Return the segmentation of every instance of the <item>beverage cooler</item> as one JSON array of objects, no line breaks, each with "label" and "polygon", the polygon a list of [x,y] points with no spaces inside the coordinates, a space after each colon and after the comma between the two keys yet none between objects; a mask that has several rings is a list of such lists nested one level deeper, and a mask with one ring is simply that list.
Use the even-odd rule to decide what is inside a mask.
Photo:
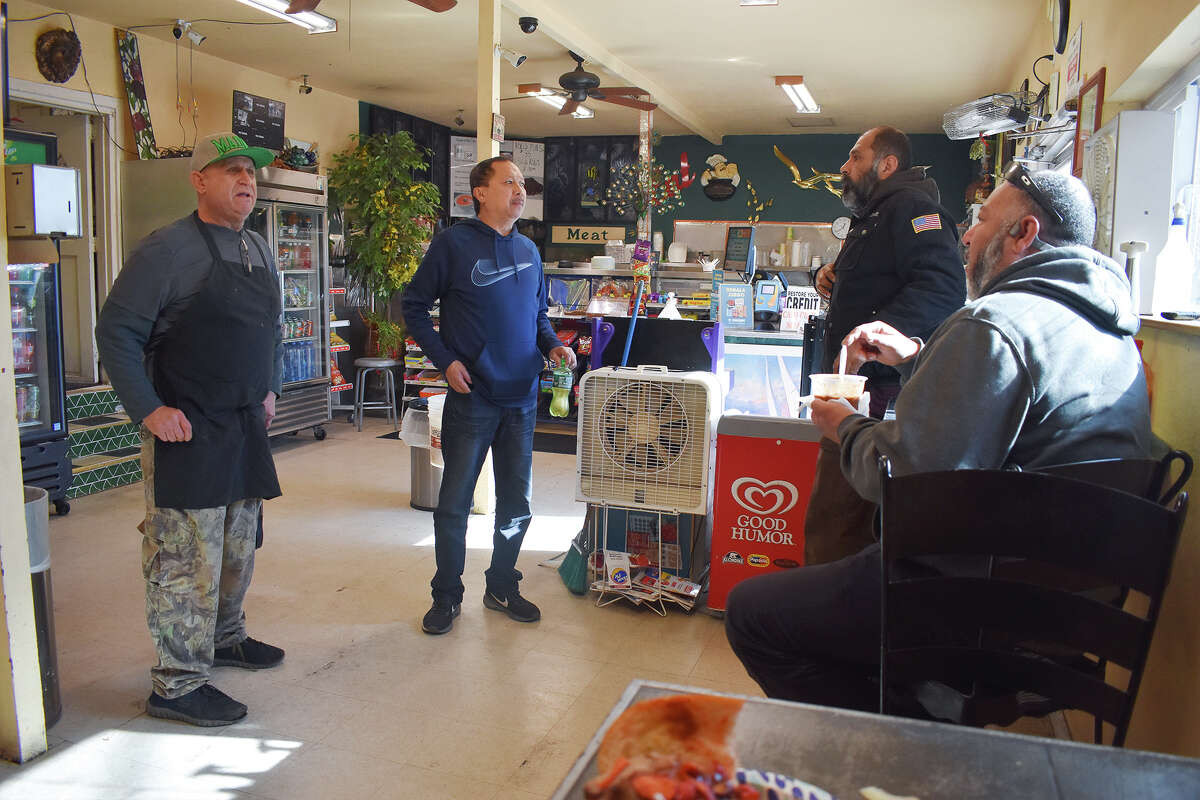
[{"label": "beverage cooler", "polygon": [[245,225],[265,237],[275,258],[280,281],[283,315],[283,394],[277,401],[275,418],[269,430],[272,435],[312,428],[316,439],[325,439],[322,424],[330,419],[329,282],[327,214],[323,177],[295,171],[266,168],[259,171],[259,201]]},{"label": "beverage cooler", "polygon": [[7,265],[10,298],[16,403],[24,484],[45,488],[60,515],[69,511],[66,495],[72,476],[66,418],[58,276],[57,263],[27,263]]}]

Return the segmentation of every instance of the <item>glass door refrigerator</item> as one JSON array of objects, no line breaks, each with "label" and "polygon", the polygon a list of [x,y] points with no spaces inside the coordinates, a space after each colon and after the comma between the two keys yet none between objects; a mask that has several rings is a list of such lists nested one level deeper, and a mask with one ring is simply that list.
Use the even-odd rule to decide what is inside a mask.
[{"label": "glass door refrigerator", "polygon": [[259,171],[259,200],[246,225],[264,236],[275,258],[280,281],[283,315],[283,393],[277,402],[276,415],[270,429],[271,436],[312,427],[315,439],[325,439],[322,425],[330,419],[329,280],[327,213],[323,177],[295,171],[267,168]]},{"label": "glass door refrigerator", "polygon": [[16,406],[24,484],[45,488],[60,515],[70,511],[66,495],[72,477],[67,431],[57,263],[26,263],[7,265],[11,313],[12,341],[15,369]]}]

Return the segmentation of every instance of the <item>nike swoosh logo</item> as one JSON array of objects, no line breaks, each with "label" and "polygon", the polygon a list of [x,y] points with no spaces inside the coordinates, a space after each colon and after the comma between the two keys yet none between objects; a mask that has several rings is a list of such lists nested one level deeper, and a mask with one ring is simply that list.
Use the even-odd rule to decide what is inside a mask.
[{"label": "nike swoosh logo", "polygon": [[480,259],[475,263],[472,273],[472,283],[477,286],[488,286],[506,278],[510,276],[515,276],[517,272],[533,266],[533,262],[523,262],[508,266],[498,267],[492,259]]},{"label": "nike swoosh logo", "polygon": [[507,599],[502,600],[493,594],[492,596],[495,601],[496,602],[503,607],[507,608],[509,603]]}]

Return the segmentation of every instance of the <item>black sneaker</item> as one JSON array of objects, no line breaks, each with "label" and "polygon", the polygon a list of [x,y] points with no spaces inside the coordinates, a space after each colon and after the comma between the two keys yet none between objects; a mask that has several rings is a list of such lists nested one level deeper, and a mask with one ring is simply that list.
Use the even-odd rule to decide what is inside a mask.
[{"label": "black sneaker", "polygon": [[540,619],[540,611],[536,605],[521,596],[519,592],[514,589],[502,597],[491,590],[486,591],[483,600],[485,607],[504,612],[511,618],[519,622],[534,622]]},{"label": "black sneaker", "polygon": [[192,691],[174,699],[164,698],[152,692],[146,704],[146,714],[155,717],[183,721],[197,726],[210,727],[229,725],[245,717],[247,713],[247,706],[234,700],[210,684],[205,684]]},{"label": "black sneaker", "polygon": [[443,599],[435,599],[432,606],[423,618],[422,625],[422,630],[428,634],[439,635],[449,632],[453,625],[453,619],[459,616],[462,604]]},{"label": "black sneaker", "polygon": [[268,669],[279,665],[284,660],[285,650],[248,637],[241,642],[229,647],[219,648],[214,651],[213,666],[230,666],[253,670]]}]

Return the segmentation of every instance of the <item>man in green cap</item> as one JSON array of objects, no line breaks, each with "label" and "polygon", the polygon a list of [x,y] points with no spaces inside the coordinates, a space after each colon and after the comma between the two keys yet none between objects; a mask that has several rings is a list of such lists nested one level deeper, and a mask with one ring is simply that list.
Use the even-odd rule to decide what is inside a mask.
[{"label": "man in green cap", "polygon": [[282,381],[281,297],[276,271],[265,240],[243,226],[257,199],[256,170],[274,160],[272,151],[250,146],[232,132],[200,137],[192,155],[190,180],[197,196],[197,211],[148,235],[127,258],[101,313],[96,333],[101,360],[131,420],[141,422],[142,458],[147,512],[140,528],[148,624],[158,655],[146,710],[149,715],[205,726],[228,725],[246,716],[247,708],[208,683],[213,665],[265,669],[282,663],[284,650],[247,637],[242,603],[253,573],[256,532],[263,500],[281,495],[267,436]]}]

